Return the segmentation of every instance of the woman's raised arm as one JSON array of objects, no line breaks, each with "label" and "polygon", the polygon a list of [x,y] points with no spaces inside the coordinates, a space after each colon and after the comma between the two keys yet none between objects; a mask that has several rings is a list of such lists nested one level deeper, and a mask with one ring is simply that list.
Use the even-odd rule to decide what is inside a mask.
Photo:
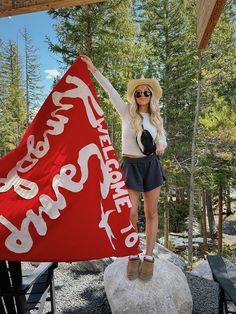
[{"label": "woman's raised arm", "polygon": [[109,81],[102,75],[100,71],[98,71],[89,57],[84,55],[80,55],[82,61],[86,63],[89,71],[93,74],[95,78],[101,86],[107,93],[112,103],[120,115],[123,116],[125,115],[128,109],[128,105],[122,99],[119,94]]}]

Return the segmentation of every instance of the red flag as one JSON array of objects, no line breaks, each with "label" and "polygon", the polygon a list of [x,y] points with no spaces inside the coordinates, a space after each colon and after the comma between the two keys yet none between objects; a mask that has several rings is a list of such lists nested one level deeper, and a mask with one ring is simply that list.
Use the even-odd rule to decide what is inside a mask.
[{"label": "red flag", "polygon": [[86,65],[78,58],[51,92],[23,137],[18,147],[0,160],[0,260],[37,261],[73,261],[86,260],[114,256],[123,256],[140,253],[138,236],[129,220],[130,208],[130,201],[118,161],[112,145],[102,111]]}]

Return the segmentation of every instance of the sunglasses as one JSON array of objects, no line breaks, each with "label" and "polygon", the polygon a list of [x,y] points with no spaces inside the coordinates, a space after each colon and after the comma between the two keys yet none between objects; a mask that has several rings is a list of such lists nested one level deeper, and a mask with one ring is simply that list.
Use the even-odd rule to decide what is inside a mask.
[{"label": "sunglasses", "polygon": [[152,96],[152,92],[149,90],[145,90],[147,91],[141,92],[139,91],[135,92],[134,96],[136,97],[134,98],[138,98],[142,97],[143,94],[146,98],[147,97]]}]

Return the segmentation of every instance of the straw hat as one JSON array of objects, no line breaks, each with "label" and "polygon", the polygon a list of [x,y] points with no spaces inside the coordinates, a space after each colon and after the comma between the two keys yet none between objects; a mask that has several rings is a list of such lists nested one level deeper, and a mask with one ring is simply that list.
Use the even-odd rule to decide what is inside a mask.
[{"label": "straw hat", "polygon": [[137,87],[141,85],[147,85],[151,88],[153,93],[158,100],[161,98],[162,94],[162,89],[159,83],[156,79],[147,79],[143,77],[139,79],[134,79],[128,82],[127,89],[127,99],[130,104],[131,100],[131,99],[134,92]]}]

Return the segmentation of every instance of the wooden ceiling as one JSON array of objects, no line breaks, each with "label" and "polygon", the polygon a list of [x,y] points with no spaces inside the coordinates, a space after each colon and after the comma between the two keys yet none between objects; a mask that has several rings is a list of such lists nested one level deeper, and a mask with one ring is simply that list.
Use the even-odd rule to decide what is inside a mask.
[{"label": "wooden ceiling", "polygon": [[0,0],[0,17],[12,16],[14,15],[27,13],[31,13],[41,11],[48,10],[52,8],[57,8],[82,5],[100,2],[106,1],[104,0],[76,0],[72,1],[66,0],[50,0],[52,1],[44,0]]},{"label": "wooden ceiling", "polygon": [[[10,16],[19,14],[30,13],[41,11],[48,10],[52,8],[57,8],[89,4],[106,1],[108,0],[76,0],[72,1],[68,0],[50,0],[52,1],[44,0],[0,0],[0,17]],[[196,0],[197,12],[197,26],[198,46],[200,49],[204,49],[208,42],[218,20],[223,10],[227,0]]]}]

